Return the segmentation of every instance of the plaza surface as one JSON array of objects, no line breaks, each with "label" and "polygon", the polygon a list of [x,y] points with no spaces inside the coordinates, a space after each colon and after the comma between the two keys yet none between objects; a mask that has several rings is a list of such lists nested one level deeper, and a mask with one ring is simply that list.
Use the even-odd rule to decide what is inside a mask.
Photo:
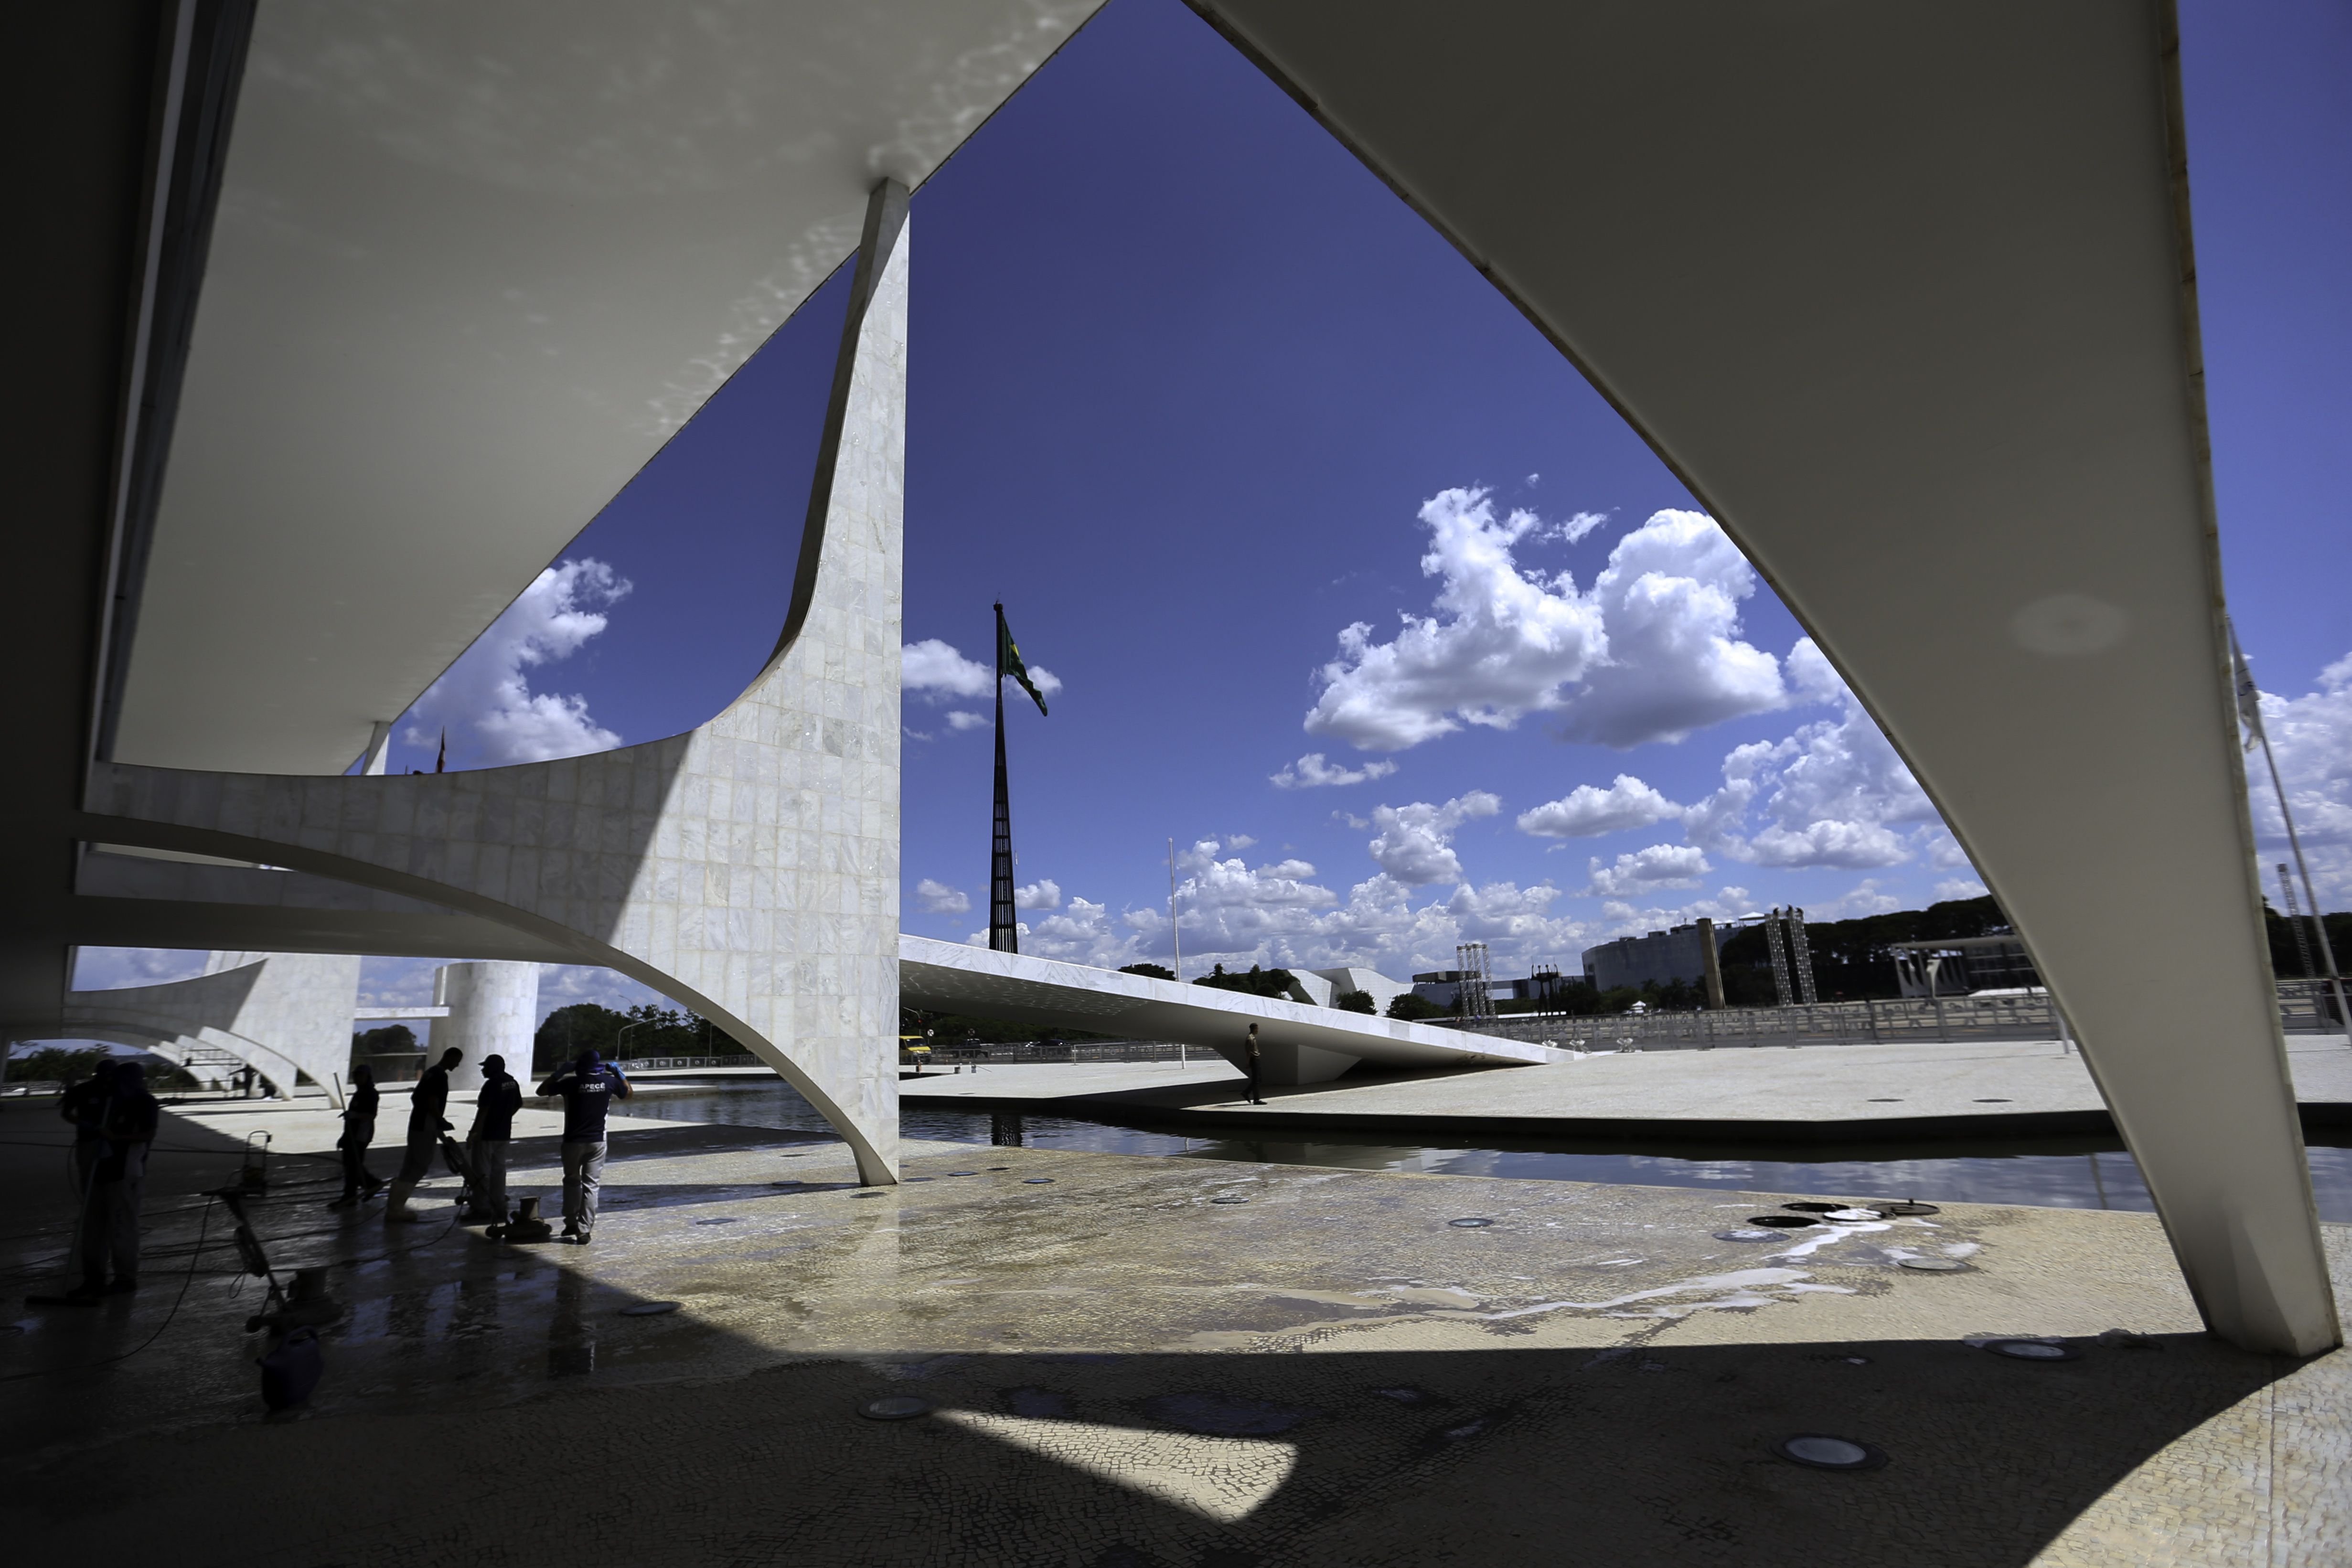
[{"label": "plaza surface", "polygon": [[[1112,1117],[1135,1122],[1251,1124],[1288,1128],[1407,1132],[1427,1140],[1479,1134],[1773,1139],[1811,1144],[1827,1135],[1905,1137],[2112,1131],[2112,1122],[2080,1054],[2053,1040],[1674,1051],[1597,1054],[1550,1065],[1405,1076],[1354,1074],[1329,1083],[1265,1090],[1266,1106],[1247,1104],[1243,1077],[1223,1062],[990,1065],[970,1073],[932,1071],[900,1083],[901,1103]],[[2340,1035],[2292,1037],[2287,1057],[2307,1126],[2352,1124],[2352,1051]]]},{"label": "plaza surface", "polygon": [[[446,1179],[419,1193],[431,1224],[398,1229],[324,1211],[332,1120],[310,1108],[215,1106],[168,1117],[150,1198],[146,1289],[92,1311],[27,1309],[0,1345],[11,1488],[0,1523],[30,1561],[58,1561],[102,1537],[113,1552],[196,1564],[517,1563],[1168,1565],[1514,1563],[2319,1564],[2352,1554],[2352,1359],[2250,1356],[2205,1337],[2151,1217],[1983,1206],[1729,1241],[1786,1197],[912,1144],[901,1188],[860,1188],[842,1145],[743,1127],[616,1119],[606,1214],[590,1248],[500,1246],[451,1222]],[[266,1419],[243,1322],[260,1290],[235,1272],[199,1191],[227,1178],[252,1128],[269,1129],[279,1155],[260,1228],[276,1262],[324,1264],[349,1315],[326,1335],[327,1375],[304,1414]],[[61,1127],[37,1105],[0,1111],[0,1151],[21,1204],[6,1260],[19,1293],[49,1282],[65,1215]],[[1795,1467],[1771,1446],[1807,1431],[1850,1437],[1885,1451],[1885,1468],[1851,1475]],[[547,1190],[551,1129],[531,1111],[518,1152],[520,1191]],[[1996,1335],[2063,1337],[2074,1360],[2023,1363],[1981,1346]],[[930,1407],[904,1422],[863,1418],[863,1405],[901,1395]],[[2327,1228],[2337,1285],[2352,1282],[2352,1232]]]}]

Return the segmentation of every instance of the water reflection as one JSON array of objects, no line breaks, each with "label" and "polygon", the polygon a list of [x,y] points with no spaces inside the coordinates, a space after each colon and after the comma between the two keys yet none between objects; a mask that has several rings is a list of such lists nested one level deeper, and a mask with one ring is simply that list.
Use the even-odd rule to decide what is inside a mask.
[{"label": "water reflection", "polygon": [[554,1311],[549,1326],[548,1375],[551,1378],[593,1374],[595,1367],[596,1339],[584,1313],[589,1284],[582,1275],[571,1269],[558,1269],[555,1283]]},{"label": "water reflection", "polygon": [[[1413,1145],[1334,1133],[1311,1141],[1199,1135],[1050,1116],[909,1107],[902,1114],[902,1134],[912,1138],[978,1144],[1014,1142],[1070,1150],[1444,1174],[1816,1194],[1825,1196],[2145,1210],[2154,1207],[2132,1156],[2113,1140],[2081,1138],[1994,1141],[1931,1145],[1952,1152],[1920,1154],[1875,1146],[1864,1150],[1823,1146],[1819,1160],[1790,1160],[1749,1147],[1661,1155],[1588,1144],[1505,1139],[1476,1148]],[[633,1114],[828,1134],[827,1124],[788,1085],[756,1082],[641,1091],[628,1107]],[[2352,1149],[2316,1145],[2309,1152],[2321,1218],[2352,1224]]]}]

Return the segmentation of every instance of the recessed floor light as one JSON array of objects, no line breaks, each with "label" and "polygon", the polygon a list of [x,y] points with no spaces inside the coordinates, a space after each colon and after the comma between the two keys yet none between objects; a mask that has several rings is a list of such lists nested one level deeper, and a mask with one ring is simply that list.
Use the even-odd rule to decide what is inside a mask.
[{"label": "recessed floor light", "polygon": [[2063,1344],[2032,1339],[1988,1341],[1982,1347],[1997,1354],[2016,1359],[2041,1362],[2064,1361],[2077,1359],[2077,1354]]},{"label": "recessed floor light", "polygon": [[1903,1099],[1896,1097],[1874,1097],[1867,1103],[1904,1103]]},{"label": "recessed floor light", "polygon": [[1947,1258],[1906,1258],[1897,1260],[1898,1267],[1916,1271],[1937,1272],[1947,1273],[1951,1272],[1969,1271],[1970,1266],[1959,1260]]},{"label": "recessed floor light", "polygon": [[2002,1097],[1992,1097],[1989,1098],[1978,1098],[1972,1103],[2013,1103],[2011,1099]]},{"label": "recessed floor light", "polygon": [[1875,1446],[1845,1437],[1822,1434],[1798,1434],[1774,1444],[1774,1451],[1788,1461],[1811,1468],[1851,1471],[1873,1469],[1887,1463],[1887,1456]]},{"label": "recessed floor light", "polygon": [[1227,1194],[1212,1197],[1209,1201],[1213,1204],[1223,1205],[1234,1205],[1246,1204],[1249,1200],[1245,1195]]},{"label": "recessed floor light", "polygon": [[971,1171],[952,1171],[945,1174],[950,1177],[960,1177],[974,1176],[978,1173]]},{"label": "recessed floor light", "polygon": [[1843,1203],[1814,1201],[1808,1200],[1787,1203],[1782,1206],[1785,1209],[1799,1212],[1819,1214],[1826,1214],[1844,1209],[1850,1206]]},{"label": "recessed floor light", "polygon": [[640,1317],[664,1315],[679,1311],[682,1303],[672,1301],[650,1301],[629,1304],[619,1309],[619,1315]]},{"label": "recessed floor light", "polygon": [[715,1217],[697,1219],[691,1222],[698,1226],[716,1226],[740,1222],[737,1217]]},{"label": "recessed floor light", "polygon": [[1053,1183],[1056,1178],[1040,1177],[1024,1178],[1024,1185],[1048,1185]]},{"label": "recessed floor light", "polygon": [[929,1414],[934,1406],[927,1400],[911,1396],[885,1396],[867,1402],[859,1407],[859,1415],[870,1419],[890,1421],[909,1419]]},{"label": "recessed floor light", "polygon": [[986,1167],[991,1172],[1003,1172],[1007,1171],[1012,1167],[1003,1166]]},{"label": "recessed floor light", "polygon": [[1490,1227],[1494,1222],[1489,1218],[1478,1217],[1467,1217],[1452,1219],[1448,1223],[1451,1228],[1478,1228]]},{"label": "recessed floor light", "polygon": [[1750,1226],[1773,1228],[1784,1229],[1813,1227],[1823,1222],[1812,1218],[1791,1214],[1773,1214],[1753,1217],[1748,1222]]},{"label": "recessed floor light", "polygon": [[1885,1218],[1927,1216],[1941,1213],[1939,1206],[1911,1200],[1895,1202],[1876,1202],[1868,1206]]}]

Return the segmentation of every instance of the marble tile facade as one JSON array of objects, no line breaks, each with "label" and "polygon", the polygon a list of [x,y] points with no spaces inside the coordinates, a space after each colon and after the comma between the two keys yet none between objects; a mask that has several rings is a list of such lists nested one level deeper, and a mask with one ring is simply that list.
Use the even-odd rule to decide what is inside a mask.
[{"label": "marble tile facade", "polygon": [[904,189],[877,192],[855,283],[809,525],[792,609],[800,625],[749,689],[716,718],[685,735],[587,757],[455,774],[328,778],[220,774],[102,763],[94,768],[85,802],[90,839],[261,861],[424,899],[517,927],[638,979],[708,1017],[788,1078],[849,1140],[866,1182],[896,1181],[901,601],[908,278]]}]

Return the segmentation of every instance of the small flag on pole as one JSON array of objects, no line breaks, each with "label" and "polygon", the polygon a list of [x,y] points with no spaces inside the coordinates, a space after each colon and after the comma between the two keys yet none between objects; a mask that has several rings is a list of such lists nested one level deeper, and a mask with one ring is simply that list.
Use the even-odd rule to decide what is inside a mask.
[{"label": "small flag on pole", "polygon": [[1048,712],[1045,701],[1031,676],[1004,620],[1002,606],[996,606],[998,639],[997,663],[999,676],[1012,676],[1032,697],[1044,716]]},{"label": "small flag on pole", "polygon": [[446,771],[446,734],[445,727],[441,733],[435,773],[439,774]]}]

